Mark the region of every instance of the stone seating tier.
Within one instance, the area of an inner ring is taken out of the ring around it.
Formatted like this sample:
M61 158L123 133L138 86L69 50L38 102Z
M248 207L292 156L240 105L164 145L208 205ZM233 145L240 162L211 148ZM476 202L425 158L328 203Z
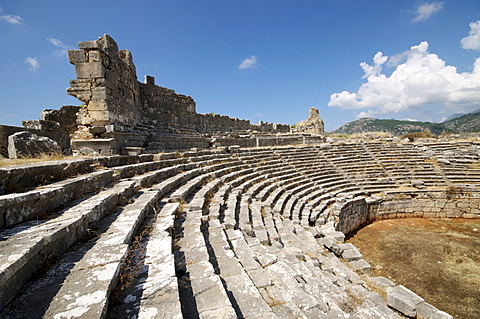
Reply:
M142 318L286 318L350 318L400 318L398 312L415 318L434 314L444 319L451 316L427 304L414 293L394 284L383 288L386 300L372 290L381 279L370 277L369 266L355 247L341 243L346 233L357 228L366 221L404 216L455 217L479 217L478 174L475 169L474 144L409 145L357 143L324 147L312 146L193 151L135 156L117 156L93 158L49 164L49 171L40 165L1 168L0 173L10 177L6 185L16 180L26 180L17 193L11 186L5 186L0 197L0 209L9 222L2 224L0 248L0 317L17 318L34 317L99 318L109 317ZM435 166L443 149L466 155L462 171L441 163ZM403 309L404 302L413 302L413 309ZM31 301L36 307L23 307Z

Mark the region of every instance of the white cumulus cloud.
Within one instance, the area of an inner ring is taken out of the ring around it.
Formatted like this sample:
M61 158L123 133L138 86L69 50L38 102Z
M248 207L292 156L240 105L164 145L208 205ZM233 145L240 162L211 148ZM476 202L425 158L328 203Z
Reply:
M30 67L29 69L32 71L36 71L40 66L40 65L37 58L35 57L27 57L25 60L25 61Z
M64 44L61 40L53 38L47 38L47 41L51 43L53 45L58 48L58 49L54 51L54 55L58 57L62 57L66 55L67 55L68 49L72 49L68 45Z
M418 22L426 20L432 16L433 14L437 12L443 8L443 2L433 2L431 3L423 3L417 6L415 12L414 11L415 16L412 21L415 23Z
M250 68L254 68L257 64L258 61L256 56L255 55L251 55L251 56L243 60L238 67L241 70Z
M480 51L480 20L478 20L478 21L470 23L469 25L471 29L468 36L464 37L461 41L461 45L463 49L470 49Z
M371 65L365 62L360 64L365 73L366 82L361 85L357 92L350 92L346 91L332 94L328 106L333 107L338 107L342 109L353 109L362 110L356 117L370 117L376 115L393 114L402 111L418 110L429 105L442 105L446 108L456 112L467 112L480 108L480 58L475 60L472 72L458 73L456 67L448 65L434 53L428 52L428 42L424 41L417 46L413 46L407 51L391 57L385 56L380 52L376 54ZM382 72L382 65L396 67L389 77Z
M372 75L377 75L381 72L382 66L388 59L388 56L384 56L382 52L378 52L374 57L373 59L374 63L373 66L369 65L365 62L360 63L360 65L366 74L362 78L367 78Z

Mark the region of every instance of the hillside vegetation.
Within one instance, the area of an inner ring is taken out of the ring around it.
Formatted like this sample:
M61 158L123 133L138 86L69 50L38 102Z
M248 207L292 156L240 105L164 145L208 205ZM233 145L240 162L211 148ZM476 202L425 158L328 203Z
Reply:
M470 113L450 120L442 123L420 122L402 120L386 119L362 118L352 122L347 123L338 129L334 131L334 133L341 134L352 134L368 132L387 132L398 136L414 132L420 132L428 130L433 134L438 135L446 133L467 133L480 132L480 113Z

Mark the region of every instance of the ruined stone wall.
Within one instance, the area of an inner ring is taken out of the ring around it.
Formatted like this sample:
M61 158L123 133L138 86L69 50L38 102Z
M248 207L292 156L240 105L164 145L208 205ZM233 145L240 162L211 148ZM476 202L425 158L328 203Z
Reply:
M143 84L137 80L136 70L130 51L126 50L119 51L116 42L107 34L97 40L91 41L79 42L79 49L69 51L69 61L75 65L77 79L71 80L71 87L67 89L67 93L78 98L84 104L79 113L79 128L75 135L75 139L110 138L116 138L114 132L129 133L138 133L139 128L150 128L150 134L163 133L171 133L178 129L180 133L206 133L219 131L226 132L252 130L274 133L281 132L285 133L290 131L289 125L265 123L253 125L248 121L212 114L197 114L195 101L189 96L178 94L173 90L155 85L154 77L146 76ZM128 140L124 146L129 146Z
M191 128L196 116L196 105L194 100L188 96L177 94L173 90L155 85L154 78L150 76L145 76L145 83L139 83L140 111L142 115L142 124L146 125L150 125L155 127L164 126L180 127Z
M110 36L106 35L97 40L80 42L78 50L69 50L69 60L75 67L77 79L71 81L71 87L66 90L68 94L76 97L84 103L80 112L79 121L82 129L77 136L86 137L93 137L93 133L102 134L106 125L117 124L132 126L138 125L142 120L142 115L139 108L140 100L140 93L139 84L136 77L136 72L131 53L127 50L118 51L118 46Z
M74 134L77 129L77 117L76 115L80 108L79 106L68 105L64 105L59 110L51 109L47 109L43 110L40 116L40 120L54 122L58 122L60 126L60 130L68 135Z

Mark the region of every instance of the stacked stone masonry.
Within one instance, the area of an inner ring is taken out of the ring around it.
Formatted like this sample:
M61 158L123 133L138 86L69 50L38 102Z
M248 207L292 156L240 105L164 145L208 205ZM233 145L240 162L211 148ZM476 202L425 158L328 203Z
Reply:
M79 49L69 51L69 60L75 67L77 79L71 80L67 93L77 98L83 103L78 115L78 128L74 135L72 143L74 149L78 149L85 145L104 145L98 149L104 154L116 154L124 147L138 147L153 151L164 150L165 146L160 144L164 137L193 137L200 138L206 134L218 133L223 134L235 132L240 133L256 132L273 134L290 132L290 125L266 123L252 124L248 121L214 114L196 114L196 104L192 97L179 94L173 90L156 85L153 77L145 76L144 84L138 81L132 55L128 50L119 50L116 42L107 34L97 40L79 42ZM213 139L204 139L206 144ZM180 140L177 146L184 146Z
M480 194L479 143L398 144L394 143L360 142L353 144L322 144L314 146L280 146L265 148L235 148L169 153L100 157L0 168L0 307L1 318L236 318L452 318L448 314L430 305L412 291L385 278L371 276L370 265L353 245L343 243L346 234L373 219L412 217L448 217L479 218ZM383 291L384 299L375 291Z

